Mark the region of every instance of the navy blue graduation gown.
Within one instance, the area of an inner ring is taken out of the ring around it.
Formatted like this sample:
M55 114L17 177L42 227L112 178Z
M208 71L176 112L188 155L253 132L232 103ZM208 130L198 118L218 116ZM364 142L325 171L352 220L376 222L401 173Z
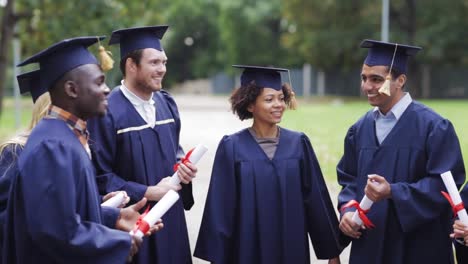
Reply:
M17 173L17 160L22 150L22 146L16 145L11 144L4 148L0 156L0 252L3 244L4 225L5 225L7 203L10 187L15 174ZM2 259L0 257L0 263L2 263Z
M440 173L451 171L457 184L461 186L465 179L465 171L458 139L451 123L420 103L412 102L380 146L377 140L373 116L371 110L349 129L345 138L344 154L337 167L338 180L342 188L338 198L339 208L352 199L359 201L363 198L368 174L380 174L391 184L392 198L374 203L368 215L369 219L376 225L376 229L364 231L361 238L353 241L351 250L350 263L454 263L450 237L452 226L452 213L448 202L439 192L445 189Z
M156 109L156 124L154 128L148 127L134 107L123 94L119 88L114 88L108 98L109 105L107 115L102 118L97 118L89 121L88 126L92 140L93 160L98 172L98 183L101 193L105 193L118 190L125 190L131 199L131 202L135 202L143 198L148 186L155 185L163 178L174 174L173 167L183 154L179 144L180 122L177 106L172 97L165 91L156 92L153 97ZM189 209L193 204L192 185L184 185L180 193L182 198L163 217L165 227L155 235L145 238L141 249L135 259L135 263L185 264L191 262L191 256L187 228L185 219L184 208Z
M18 161L18 173L13 179L8 200L4 247L2 253L4 263L124 263L129 253L131 243L131 239L128 233L110 229L100 224L102 220L100 202L95 177L95 170L85 150L75 135L63 121L54 119L44 119L38 124L31 134L25 147Z
M468 263L468 246L461 244L458 242L454 240L455 250L456 248L456 253L457 263ZM468 203L468 185L465 185L463 189L462 189L460 193L463 203L464 201L465 208L467 207Z
M308 236L311 238L317 258L326 259L338 256L342 249L338 241L338 221L319 165L309 140L304 134L281 128L279 142L274 157L270 160L247 129L223 138L219 144L215 158L208 194L194 256L217 264L236 263L243 264L310 263L309 243Z

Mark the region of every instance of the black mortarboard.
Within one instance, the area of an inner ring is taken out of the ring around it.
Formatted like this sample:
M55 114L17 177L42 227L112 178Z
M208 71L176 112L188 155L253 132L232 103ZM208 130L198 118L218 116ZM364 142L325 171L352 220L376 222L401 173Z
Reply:
M401 73L406 73L407 69L407 62L409 57L415 55L421 48L421 47L405 45L395 43L391 43L367 39L366 39L361 43L360 47L369 49L364 64L371 66L382 65L387 66L391 66L397 70ZM393 66L392 63L392 58L393 60Z
M87 50L88 47L96 42L105 38L104 36L91 36L87 37L80 37L63 40L49 47L18 64L17 66L22 66L33 63L39 63L40 71L40 80L39 85L31 86L32 89L49 89L63 75L76 67L87 64L99 64L97 60L92 53Z
M37 70L25 73L24 73L17 76L18 86L19 84L20 93L23 94L29 92L31 93L32 98L33 102L35 102L39 96L40 96L46 92L47 92L47 88L42 87L40 84L40 80L41 74L40 70Z
M168 28L165 24L160 26L156 26L140 27L121 29L113 31L111 37L109 41L109 45L116 44L120 43L120 53L122 59L129 53L136 50L148 48L153 48L158 50L163 51L161 40L163 36Z
M256 85L264 88L272 88L276 90L281 90L282 88L281 76L281 72L288 72L288 69L268 67L255 66L241 65L232 65L233 67L238 68L244 69L244 70L241 76L241 86L247 85L254 80Z

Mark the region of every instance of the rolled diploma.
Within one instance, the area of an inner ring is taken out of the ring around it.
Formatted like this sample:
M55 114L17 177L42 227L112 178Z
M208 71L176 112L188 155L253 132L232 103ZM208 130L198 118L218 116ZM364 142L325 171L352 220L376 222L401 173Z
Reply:
M192 152L189 158L189 161L194 164L198 163L198 162L208 149L204 146L202 144L198 144ZM177 170L171 177L170 183L174 185L180 184L180 179L177 174Z
M123 191L120 192L103 203L102 202L101 206L115 207L115 208L122 204L123 201L125 196Z
M373 203L373 201L369 199L365 194L364 196L360 203L360 207L364 210L369 210ZM358 210L357 209L354 213L353 217L352 215L352 220L359 225L362 225L362 220L360 219Z
M360 207L364 210L369 210L371 207L373 203L373 201L369 199L365 194L364 196L360 203ZM360 219L358 210L356 210L352 218L353 221L359 225L362 225L362 220ZM378 182L373 182L374 184L378 184ZM373 175L375 174L370 174Z
M462 202L462 200L459 193L450 170L441 174L442 179L449 194L454 204L456 205ZM458 211L457 214L459 218L465 226L468 226L468 215L465 209Z
M179 198L179 194L173 190L169 190L154 206L142 220L146 222L150 227L154 225L175 203ZM130 231L130 234L133 234L140 237L140 238L144 236L144 233L138 228L135 233L134 230Z

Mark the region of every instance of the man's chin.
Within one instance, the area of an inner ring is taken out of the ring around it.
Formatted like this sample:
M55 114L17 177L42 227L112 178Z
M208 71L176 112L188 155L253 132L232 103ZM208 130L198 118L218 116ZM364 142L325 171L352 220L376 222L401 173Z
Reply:
M107 113L107 107L105 107L105 108L101 110L98 112L97 111L97 116L100 117L102 117L106 115Z

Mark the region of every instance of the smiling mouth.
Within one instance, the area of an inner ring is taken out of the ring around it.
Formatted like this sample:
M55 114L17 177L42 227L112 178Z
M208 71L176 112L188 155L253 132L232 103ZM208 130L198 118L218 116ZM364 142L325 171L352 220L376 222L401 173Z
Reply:
M368 99L369 98L372 98L378 96L378 94L367 94Z
M271 114L275 117L281 117L282 115L282 113L280 112L274 112Z

